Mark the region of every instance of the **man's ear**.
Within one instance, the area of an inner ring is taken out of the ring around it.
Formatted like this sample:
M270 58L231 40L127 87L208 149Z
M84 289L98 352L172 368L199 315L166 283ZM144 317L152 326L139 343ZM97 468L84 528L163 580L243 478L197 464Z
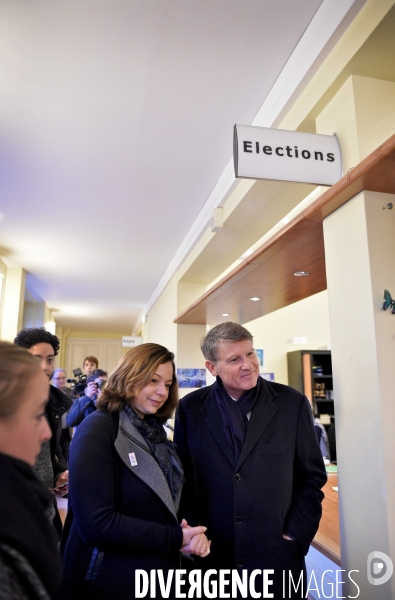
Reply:
M205 363L206 368L208 369L212 376L213 375L215 378L218 374L216 368L215 363L212 362L208 360Z

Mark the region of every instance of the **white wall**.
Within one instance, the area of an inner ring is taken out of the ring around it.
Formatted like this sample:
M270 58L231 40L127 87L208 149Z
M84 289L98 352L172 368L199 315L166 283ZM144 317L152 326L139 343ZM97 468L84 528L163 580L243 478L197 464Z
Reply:
M147 322L142 325L142 334L144 343L149 342L157 343L167 347L170 351L174 352L177 358L177 325L172 322L177 316L177 281L176 276L174 276L158 300L149 312Z
M315 349L330 346L329 318L327 291L317 294L243 325L254 335L254 348L264 348L265 358L263 372L274 372L276 382L288 384L287 361L287 352L303 349ZM290 340L294 337L307 337L307 344L295 345Z
M395 211L381 209L389 201L395 202L394 195L369 192L362 192L324 220L324 232L332 342L333 346L332 361L334 378L337 455L339 466L339 509L341 529L341 545L342 567L347 570L357 569L364 574L361 583L361 597L388 600L395 597L395 579L376 587L374 594L366 578L367 559L371 552L380 551L390 555L395 563L395 474L393 463L395 452L394 424L395 420L395 370L393 365L395 332L395 315L381 311L385 287L395 296L395 273L393 261L395 254Z

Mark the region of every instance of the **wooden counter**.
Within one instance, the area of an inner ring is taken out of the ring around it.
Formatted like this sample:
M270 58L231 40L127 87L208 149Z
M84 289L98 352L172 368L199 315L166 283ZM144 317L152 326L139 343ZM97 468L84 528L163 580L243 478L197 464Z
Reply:
M318 531L312 543L312 546L340 566L340 533L339 520L338 493L331 488L338 486L338 480L337 473L328 473L328 480L323 489L325 496L323 503L323 514Z

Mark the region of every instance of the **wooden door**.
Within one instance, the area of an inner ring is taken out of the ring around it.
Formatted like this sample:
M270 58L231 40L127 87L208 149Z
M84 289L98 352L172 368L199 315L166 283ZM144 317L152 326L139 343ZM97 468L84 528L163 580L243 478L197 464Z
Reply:
M118 340L77 338L68 339L67 345L66 358L66 369L68 378L73 378L73 369L79 368L83 371L83 362L86 356L93 355L98 359L100 368L109 373L114 369L122 355L121 339Z

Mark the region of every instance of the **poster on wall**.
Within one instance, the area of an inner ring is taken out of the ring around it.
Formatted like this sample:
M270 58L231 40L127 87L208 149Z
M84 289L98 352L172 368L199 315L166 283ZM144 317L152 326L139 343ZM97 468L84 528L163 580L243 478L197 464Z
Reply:
M264 350L262 349L255 349L255 352L258 358L260 368L264 366Z
M200 388L206 386L206 369L192 368L187 369L183 368L177 368L177 374L178 384L180 388Z
M273 382L275 381L274 373L260 373L260 377L268 381Z

